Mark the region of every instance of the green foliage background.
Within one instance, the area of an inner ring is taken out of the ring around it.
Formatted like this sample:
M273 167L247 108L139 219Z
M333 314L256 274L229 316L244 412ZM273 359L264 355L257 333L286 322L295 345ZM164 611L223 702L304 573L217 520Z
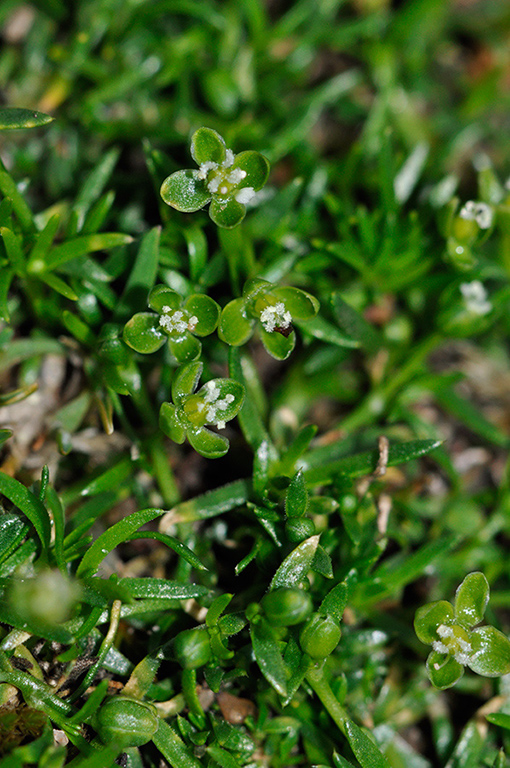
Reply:
M161 723L152 741L123 751L130 766L204 766L411 766L505 766L509 681L466 674L452 691L439 693L430 686L424 664L428 650L413 634L415 609L432 600L449 600L468 572L483 571L492 589L486 621L509 634L508 360L510 247L508 164L510 125L510 9L498 0L351 0L237 0L230 2L179 0L41 0L29 4L6 0L0 6L0 86L3 104L51 114L54 122L25 131L1 130L0 377L2 531L0 539L1 697L0 746L6 766L107 766L123 752L121 743L101 744L95 718L102 701L126 685L133 698L155 703ZM162 282L183 296L205 292L223 307L254 277L307 290L322 303L318 319L296 324L297 348L284 363L269 358L256 337L238 351L213 336L203 339L204 379L231 376L246 386L245 405L227 431L230 453L213 462L167 440L157 427L159 406L169 400L176 364L166 348L150 356L138 355L121 342L122 328L134 313L146 311L150 288ZM217 230L204 211L183 215L163 204L158 189L167 175L190 165L189 137L201 125L216 129L234 151L258 150L272 163L271 177L238 229ZM335 586L334 612L343 613L341 642L324 663L307 668L299 643L300 627L269 625L259 604L268 588L307 586L315 611L333 610L325 598ZM188 668L170 641L204 623L212 654L209 667ZM54 582L38 582L69 602L64 618L33 614L42 593L13 593L13 583L33 585L48 569ZM457 215L466 200L481 200L493 210L493 225L483 230ZM491 309L479 314L464 300L461 285L483 283ZM305 514L315 550L293 541L288 522ZM54 747L52 727L64 730L70 743ZM375 471L388 439L388 471Z

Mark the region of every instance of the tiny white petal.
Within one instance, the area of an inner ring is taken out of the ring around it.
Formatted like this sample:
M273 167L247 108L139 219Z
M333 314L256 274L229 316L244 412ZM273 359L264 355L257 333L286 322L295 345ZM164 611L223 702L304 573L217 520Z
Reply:
M232 166L234 162L234 156L235 158L233 151L230 149L226 149L226 157L223 163L223 167L227 168L228 167Z
M255 190L251 187L245 187L238 191L235 196L236 201L242 204L246 204L251 201L255 194Z

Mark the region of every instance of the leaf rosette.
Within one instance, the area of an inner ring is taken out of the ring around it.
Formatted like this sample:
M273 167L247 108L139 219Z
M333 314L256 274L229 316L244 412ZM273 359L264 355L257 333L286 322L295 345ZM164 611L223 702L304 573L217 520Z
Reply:
M166 402L161 405L159 423L163 432L175 442L182 444L186 438L197 452L207 458L217 458L227 454L229 443L227 438L210 430L208 426L215 426L219 429L223 429L228 421L234 418L241 408L244 400L244 387L238 382L231 379L212 379L195 392L204 366L201 362L192 362L180 367L176 372L172 386L173 403Z
M269 174L269 163L263 155L255 151L244 151L237 155L227 148L224 139L213 129L202 127L193 134L191 142L191 154L200 169L180 170L170 175L163 181L160 192L164 202L181 212L195 212L210 203L209 214L214 223L223 228L233 228L242 221L246 213L246 205L265 184Z
M143 354L149 354L158 350L167 341L172 354L181 364L198 359L201 352L201 342L197 337L204 337L214 332L219 320L220 308L214 300L203 294L193 294L184 300L178 293L163 285L156 285L149 295L148 305L155 312L141 312L136 314L126 323L123 333L124 341L134 350Z

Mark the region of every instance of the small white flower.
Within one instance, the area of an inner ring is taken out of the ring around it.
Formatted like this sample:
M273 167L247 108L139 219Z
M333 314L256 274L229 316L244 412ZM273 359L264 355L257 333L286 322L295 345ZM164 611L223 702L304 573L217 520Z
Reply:
M482 316L488 314L492 309L492 304L487 298L487 292L482 283L478 280L474 280L469 283L461 283L460 288L466 309L474 314Z
M260 314L260 319L264 328L268 333L273 332L276 328L287 329L291 325L292 319L290 312L286 310L285 304L283 302L279 302L273 306L266 307Z
M247 175L246 171L241 169L237 168L231 171L228 176L227 179L230 183L236 185L240 183Z
M493 218L493 209L488 205L486 203L473 201L472 200L466 202L459 214L461 218L468 220L475 220L478 225L481 229L489 229L492 224Z
M246 187L241 189L236 193L235 198L236 201L242 204L246 204L251 201L255 194L255 191L253 187Z
M209 172L218 168L218 163L211 161L206 161L199 166L198 177L199 179L204 180L206 179Z
M187 315L184 311L178 310L172 312L169 306L166 305L162 307L163 313L159 319L159 325L165 329L168 333L176 332L183 335L188 328L188 320Z

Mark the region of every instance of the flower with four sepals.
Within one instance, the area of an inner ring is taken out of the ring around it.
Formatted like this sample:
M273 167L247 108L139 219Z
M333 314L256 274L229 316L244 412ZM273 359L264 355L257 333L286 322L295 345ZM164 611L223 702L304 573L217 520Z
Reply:
M244 151L236 155L226 147L224 139L213 129L202 127L193 134L191 142L191 154L200 169L181 170L172 174L163 181L160 192L163 201L181 212L195 212L210 202L209 214L214 223L221 227L232 228L238 225L244 217L246 212L245 206L267 181L270 166L266 158L256 151Z
M218 323L220 311L219 305L205 294L193 294L183 301L180 295L166 286L157 284L151 291L148 301L149 307L157 313L145 312L137 313L126 323L123 333L124 341L137 352L147 354L157 351L167 339L169 348L177 360L182 363L197 359L201 352L201 342L195 336L207 336L215 330Z
M474 627L482 621L489 596L489 586L486 578L480 571L468 574L457 590L454 607L448 601L436 601L417 610L414 624L416 633L421 642L432 645L432 651L429 655L426 664L427 673L434 686L440 689L445 689L455 684L463 674L465 665L478 674L490 677L500 676L510 672L510 640L501 632L492 626Z
M222 311L218 331L219 338L232 346L240 346L250 338L258 321L261 339L267 352L276 359L283 360L289 356L295 345L296 339L292 320L309 320L317 314L320 304L315 297L300 289L289 286L277 286L267 281L254 277L245 284L242 297L229 302Z
M240 383L231 379L220 378L209 381L195 393L203 368L202 362L192 362L177 368L172 385L173 404L166 402L161 405L159 423L163 432L174 441L180 444L187 438L192 446L198 453L207 458L217 458L227 454L229 441L223 436L211 431L207 427L211 425L223 430L226 423L235 417L241 408L244 400L244 388Z

